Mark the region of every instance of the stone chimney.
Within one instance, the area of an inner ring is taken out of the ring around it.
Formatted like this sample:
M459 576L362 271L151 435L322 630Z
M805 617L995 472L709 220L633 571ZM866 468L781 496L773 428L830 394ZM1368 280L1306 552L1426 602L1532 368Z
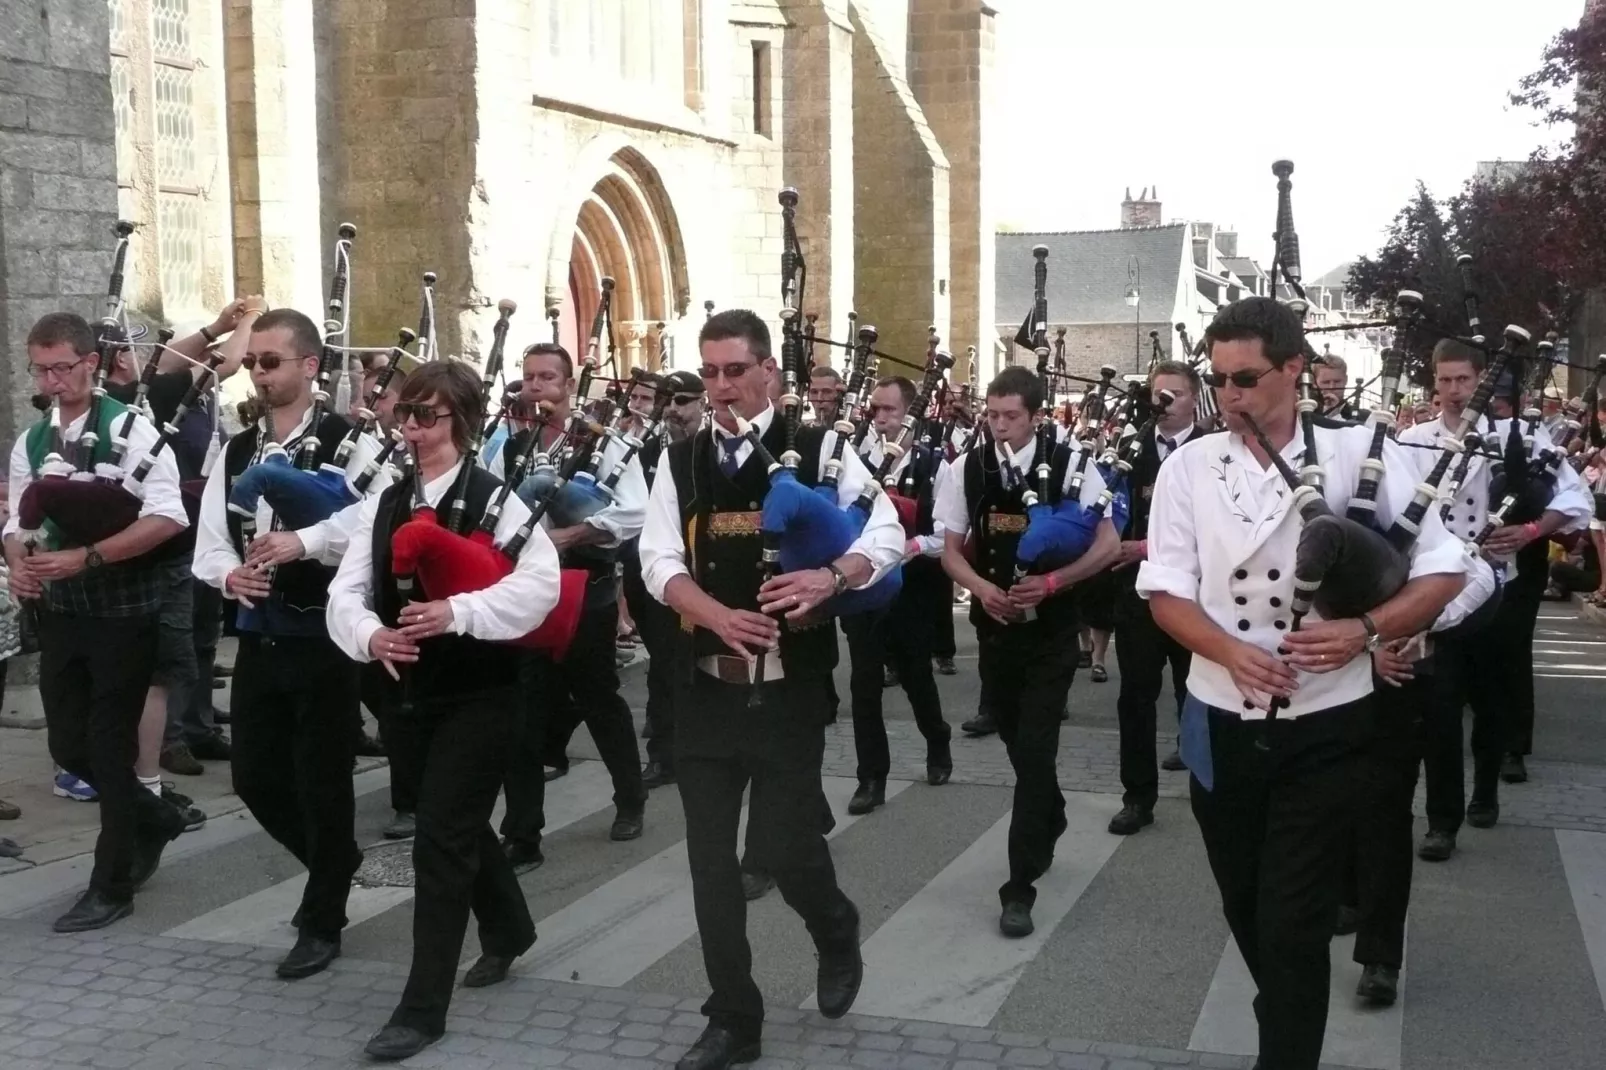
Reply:
M1238 257L1238 236L1235 231L1221 230L1216 233L1216 246L1218 254L1223 257Z
M1158 189L1146 187L1135 201L1128 186L1122 203L1121 220L1122 229L1145 226L1158 226L1162 224L1161 203L1158 198Z

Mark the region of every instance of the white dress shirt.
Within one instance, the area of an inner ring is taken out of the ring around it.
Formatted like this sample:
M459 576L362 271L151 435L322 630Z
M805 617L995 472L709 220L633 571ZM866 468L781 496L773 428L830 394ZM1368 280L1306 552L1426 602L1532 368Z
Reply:
M338 566L358 521L361 503L360 499L319 523L295 532L304 546L304 557L330 567ZM353 459L347 469L349 482L354 482L355 474L360 474L369 461L383 451L379 438L366 432L360 440ZM387 460L370 483L367 496L376 497L398 479L400 474L397 465Z
M537 629L558 602L560 579L558 554L544 531L535 530L526 543L511 574L484 590L452 596L446 600L452 608L451 633L489 641L511 641ZM374 609L373 530L379 506L378 494L359 502L357 520L349 538L349 545L328 592L326 618L330 639L347 655L360 662L370 661L369 644L374 633L384 626ZM530 516L529 511L517 497L510 495L496 527L494 545L504 545ZM425 498L438 508L451 489L462 461L425 485Z
M1475 538L1486 524L1490 512L1501 503L1488 501L1490 474L1488 461L1481 456L1473 458L1454 501L1446 502L1444 496L1459 460L1452 464L1439 486L1440 500L1430 512L1439 513L1438 505L1448 505L1443 524L1457 537L1469 541ZM1566 515L1567 520L1558 531L1563 533L1586 530L1594 512L1593 498L1571 467L1563 462L1558 468L1555 494L1548 508ZM1419 481L1427 478L1439 457L1439 450L1421 446L1440 446L1448 434L1441 416L1407 429L1399 436ZM1485 418L1486 447L1503 451L1512 424L1510 419L1495 421L1492 434L1487 431L1488 422ZM1540 428L1534 437L1531 455L1536 458L1541 451L1554 448L1547 434Z
M665 592L670 580L678 575L689 575L677 489L664 461L659 463L662 470L653 484L639 546L644 584L652 597L666 603ZM874 571L866 587L878 581L902 562L905 539L895 509L884 495L878 494L864 528L846 552L865 556ZM872 477L853 449L844 449L837 487L837 503L844 508L856 501ZM821 444L819 478L823 478L825 467L835 448L836 432L826 430ZM772 405L751 422L763 436L776 413ZM750 443L744 443L733 455L739 467L754 453ZM719 440L734 437L716 422L712 432Z
M1176 433L1168 435L1162 432L1157 425L1153 431L1157 455L1162 463L1174 452L1189 441L1199 430L1197 424L1189 423ZM1172 443L1171 447L1165 446L1166 439Z
M609 504L582 522L611 536L601 547L614 548L638 536L646 522L648 489L641 465L639 451L629 461L613 489ZM598 483L605 481L629 448L622 440L610 436L603 446L601 463L598 469ZM504 447L487 465L487 470L500 479L505 479L504 459L507 451ZM550 513L542 518L542 527L550 531L554 525Z
M1148 530L1148 559L1140 565L1136 588L1145 597L1158 592L1197 602L1211 620L1230 635L1273 653L1290 624L1296 553L1302 525L1289 487L1273 465L1263 469L1238 434L1201 435L1180 448L1158 472ZM1335 514L1344 514L1369 451L1373 432L1363 427L1315 428L1327 502ZM1372 692L1371 660L1364 655L1327 674L1300 674L1290 706L1277 716L1294 717L1357 700ZM1450 535L1431 509L1410 554L1410 579L1429 574L1465 574L1469 556L1464 544ZM1187 690L1206 704L1253 719L1265 717L1264 711L1244 708L1244 700L1225 667L1194 654ZM1385 472L1377 493L1376 523L1385 530L1408 505L1415 488L1404 448L1389 440L1384 447ZM1303 439L1297 434L1282 453L1296 471L1302 462ZM1307 620L1322 619L1313 609Z
M933 533L928 535L916 535L912 537L917 544L919 556L939 557L942 553L945 529L934 517ZM884 448L880 435L872 435L867 440L862 458L872 475L878 472L884 459ZM894 489L911 462L913 448L901 455L888 474L894 481ZM946 460L941 460L933 477L932 492L933 496L949 465Z
M956 533L962 538L969 537L972 506L966 501L964 467L969 454L964 454L953 462L949 476L939 480L934 507L934 519L946 533ZM1079 500L1084 507L1093 505L1106 488L1094 462L1095 458L1090 456L1084 474ZM1036 435L1014 454L1014 464L1021 476L1029 475L1035 464ZM1068 462L1061 490L1063 494L1068 489L1078 464L1078 459L1074 452ZM1000 444L995 441L992 446L993 462L1001 468L1008 463Z
M142 500L139 517L158 516L175 521L182 527L188 528L189 522L181 494L179 475L171 448L164 449L141 485L129 479L132 472L149 453L160 437L153 425L142 415L136 415L129 436L123 464L123 486ZM19 533L18 505L26 488L33 480L26 448L27 433L18 436L11 453L9 471L9 515L3 529L4 536ZM88 415L87 411L63 428L64 457L71 456Z

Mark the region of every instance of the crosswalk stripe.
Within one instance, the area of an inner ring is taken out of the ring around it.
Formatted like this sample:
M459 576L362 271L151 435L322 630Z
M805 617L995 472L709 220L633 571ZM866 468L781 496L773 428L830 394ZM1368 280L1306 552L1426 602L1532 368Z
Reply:
M1405 972L1402 968L1399 983L1400 998L1389 1008L1363 1008L1355 994L1361 968L1353 960L1355 936L1334 937L1330 949L1331 963L1328 1017L1322 1056L1322 1063L1375 1070L1402 1070ZM1256 1055L1259 1051L1258 1028L1252 1005L1257 989L1235 941L1229 936L1188 1044L1189 1050L1236 1055Z
M1024 939L1010 940L999 934L997 888L1008 875L1007 841L1010 816L1006 814L892 915L863 945L865 977L854 1013L978 1026L989 1024L1026 968L1122 841L1105 828L1120 804L1117 797L1070 792L1067 801L1068 828L1057 844L1054 866L1037 882L1038 895L1033 912L1036 931Z
M304 872L197 917L164 933L170 937L283 948L293 947L297 934L287 923L301 902L307 878ZM613 788L610 776L600 761L576 762L568 775L546 784L546 833L553 833L611 805ZM356 926L413 899L412 887L370 887L353 885L347 899L348 928Z
M538 943L520 968L521 974L601 986L622 987L697 933L692 895L686 844L683 840L621 874L585 896L537 922ZM852 778L824 777L822 786L833 813L840 815L828 839L840 834L861 819L843 812L857 785ZM910 786L908 781L889 781L885 790L889 801ZM745 829L746 809L744 805L741 824Z
M1603 1004L1606 1009L1606 835L1575 830L1556 830L1556 836L1567 881L1591 966Z

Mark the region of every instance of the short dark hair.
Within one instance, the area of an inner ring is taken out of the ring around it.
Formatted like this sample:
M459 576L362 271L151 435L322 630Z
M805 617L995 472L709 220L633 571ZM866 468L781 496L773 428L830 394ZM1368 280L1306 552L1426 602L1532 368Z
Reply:
M771 336L767 325L756 313L745 309L730 309L715 314L708 319L701 328L698 339L699 347L704 343L736 339L745 340L750 351L759 363L772 358Z
M1442 338L1435 344L1432 354L1432 362L1435 369L1442 363L1468 363L1479 373L1485 368L1486 360L1484 352L1476 347L1452 338Z
M914 403L918 392L916 386L909 378L902 376L890 376L879 379L875 385L876 390L888 387L895 387L899 392L906 409Z
M450 409L453 442L460 452L466 452L479 432L484 418L484 408L481 379L469 366L457 360L443 359L426 363L406 379L398 399L398 403L418 403L436 397Z
M96 353L96 336L94 331L83 317L71 312L53 312L41 317L31 328L26 340L26 347L46 348L68 343L79 357L86 357Z
M572 357L562 345L550 342L542 342L533 344L526 348L523 354L523 359L527 360L533 356L541 356L546 355L558 357L564 370L565 380L574 378L574 365Z
M1289 306L1270 297L1252 296L1237 301L1220 310L1205 331L1206 352L1210 353L1215 343L1258 339L1262 342L1266 358L1275 367L1281 368L1290 358L1310 356L1299 315Z
M1188 383L1191 391L1197 395L1203 389L1199 373L1190 365L1181 361L1165 360L1157 363L1148 373L1147 383L1152 388L1154 382L1157 377L1164 375L1184 378Z
M810 378L828 378L838 385L842 385L842 377L834 367L828 364L819 364L810 369Z
M280 328L289 329L299 356L321 356L323 340L319 329L309 317L298 311L287 307L269 310L256 318L251 327L252 334Z
M987 398L996 397L1018 396L1029 412L1036 413L1042 408L1044 398L1042 382L1032 371L1020 366L1011 366L1003 370L989 383L986 393Z

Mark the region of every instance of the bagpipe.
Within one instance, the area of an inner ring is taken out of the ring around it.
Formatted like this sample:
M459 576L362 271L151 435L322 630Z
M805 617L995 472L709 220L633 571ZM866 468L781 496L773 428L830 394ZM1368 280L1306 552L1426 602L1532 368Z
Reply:
M127 437L139 408L130 408L118 427L116 420L122 407L107 397L106 382L117 352L128 345L123 294L125 265L133 223L121 219L115 225L116 244L106 297L106 311L96 330L96 359L90 401L71 461L67 460L59 398L51 398L36 407L48 408L48 447L36 476L23 491L16 507L19 525L29 546L35 546L47 530L53 541L69 546L87 546L124 530L137 520L143 504L141 496L126 485L122 465L126 457ZM157 350L141 377L147 387L160 355ZM139 487L144 475L131 481Z
M1178 337L1179 353L1185 355L1184 360L1197 376L1202 374L1208 364L1206 341L1202 339L1195 345L1188 336L1186 323L1176 323L1175 328ZM1202 388L1197 393L1195 400L1195 424L1203 430L1211 432L1221 426L1219 407L1213 388Z
M888 500L894 506L907 538L918 535L918 501L896 492L897 478L895 471L899 462L917 442L934 394L946 371L954 363L952 355L937 348L934 327L927 365L915 399L907 409L896 437L882 442L883 457L874 478L861 495L866 517L873 504L877 486L883 487Z

